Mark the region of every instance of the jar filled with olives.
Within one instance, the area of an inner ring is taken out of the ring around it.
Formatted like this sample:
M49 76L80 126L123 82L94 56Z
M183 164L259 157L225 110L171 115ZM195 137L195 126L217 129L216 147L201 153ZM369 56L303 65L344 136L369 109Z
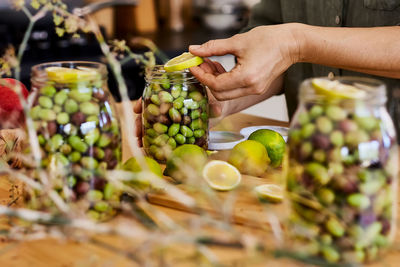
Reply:
M385 85L374 79L346 77L339 77L335 79L321 78L308 79L301 84L299 95L300 104L293 119L289 133L288 145L289 157L287 176L287 190L291 205L290 226L291 232L295 238L295 248L308 255L319 256L332 263L362 263L375 260L393 241L396 225L398 158L398 148L393 124L385 107L386 97Z
M208 122L209 114L207 93L205 87L187 70L175 72L165 72L162 66L157 66L146 74L146 86L143 95L143 128L144 126L143 145L146 153L155 159L160 162L164 162L170 152L178 146L185 144L194 144L206 149L208 145Z
M88 215L97 220L107 219L115 213L113 206L119 203L119 193L105 178L106 171L116 168L120 161L121 155L121 137L119 125L113 106L113 100L108 91L106 66L100 63L88 62L55 62L33 66L31 82L35 98L30 114L34 122L42 155L41 162L42 167L48 171L62 170L56 189L65 200L75 202L86 199ZM65 185L70 189L69 194L64 190Z

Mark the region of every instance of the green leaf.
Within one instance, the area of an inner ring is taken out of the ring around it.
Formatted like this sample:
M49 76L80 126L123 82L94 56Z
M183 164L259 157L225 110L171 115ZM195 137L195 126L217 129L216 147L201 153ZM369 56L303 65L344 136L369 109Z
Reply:
M40 7L40 3L36 0L32 0L31 2L31 6L35 9L38 9Z
M63 18L63 17L56 14L53 14L53 20L55 25L58 26L62 23L64 19Z
M56 29L56 34L60 37L62 37L64 35L65 31L63 28L57 27L56 27L55 31Z

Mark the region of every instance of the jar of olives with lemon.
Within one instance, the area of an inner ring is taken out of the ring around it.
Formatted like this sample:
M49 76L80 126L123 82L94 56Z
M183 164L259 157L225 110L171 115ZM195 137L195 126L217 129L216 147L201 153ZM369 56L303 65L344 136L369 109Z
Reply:
M300 87L299 97L300 103L291 124L288 142L289 158L287 176L287 189L291 204L290 229L296 241L296 248L307 255L320 256L330 263L362 263L375 260L393 241L396 225L398 157L398 150L393 124L385 107L386 97L385 85L376 80L362 78L340 77L335 79L321 78L310 79L303 82Z
M41 166L49 172L62 169L62 174L55 188L65 200L70 201L88 200L87 214L97 220L107 219L115 213L114 205L119 203L119 193L105 178L106 171L116 168L121 158L121 138L119 124L113 106L113 101L107 87L107 71L105 65L92 62L55 62L34 66L32 70L32 89L35 94L35 100L30 112L37 134L41 152ZM70 189L69 194L64 190L65 186Z
M165 162L170 152L178 146L185 144L194 144L206 149L208 145L208 121L209 115L207 94L204 86L186 69L182 71L166 72L162 66L157 66L146 74L146 86L143 95L143 145L146 153L155 159L160 162Z

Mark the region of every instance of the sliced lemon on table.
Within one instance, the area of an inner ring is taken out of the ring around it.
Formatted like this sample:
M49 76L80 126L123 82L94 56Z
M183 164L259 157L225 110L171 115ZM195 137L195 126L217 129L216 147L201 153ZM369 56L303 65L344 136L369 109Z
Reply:
M91 68L88 68L82 67L78 69L62 67L58 67L56 66L54 67L50 67L46 68L46 72L50 80L61 83L71 83L75 82L92 80L98 78L99 78L99 73L95 70Z
M355 87L355 86L344 84L337 80L331 80L319 78L311 79L311 83L315 89L316 93L328 96L339 98L356 99L360 99L366 97L366 92Z
M165 71L170 72L179 71L192 67L199 65L203 63L203 59L201 57L195 56L189 52L186 52L168 61L164 66Z
M224 161L218 160L212 160L206 164L203 170L203 177L207 182L211 188L221 191L227 191L231 190L235 188L240 184L241 180L241 175L237 168L230 164Z
M254 188L256 194L260 201L270 202L277 203L282 202L284 196L282 187L279 186L274 184L264 184L258 186Z

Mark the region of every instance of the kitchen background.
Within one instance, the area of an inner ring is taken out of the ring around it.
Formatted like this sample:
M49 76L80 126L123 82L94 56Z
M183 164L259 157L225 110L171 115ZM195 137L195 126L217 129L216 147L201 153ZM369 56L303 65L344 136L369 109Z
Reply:
M171 58L185 52L190 44L200 44L212 39L227 38L239 32L241 27L246 24L249 14L249 9L260 0L111 0L64 0L72 11L76 9L93 14L108 39L125 39L135 52L144 52L143 48L134 44L137 37L145 37L151 39L167 56ZM93 36L83 34L78 38L58 37L55 33L51 17L49 16L39 21L33 30L23 62L21 78L24 84L30 85L30 70L33 65L45 62L67 60L84 60L101 61L101 52ZM0 53L11 44L18 45L27 26L28 21L22 12L12 11L8 0L0 0ZM246 113L286 121L288 120L284 96L276 96L244 111ZM133 62L123 66L123 72L128 86L131 99L136 99L141 96L144 86L142 69ZM228 70L234 66L234 58L230 55L212 59L217 60ZM109 87L117 101L119 98L112 75L110 75Z

